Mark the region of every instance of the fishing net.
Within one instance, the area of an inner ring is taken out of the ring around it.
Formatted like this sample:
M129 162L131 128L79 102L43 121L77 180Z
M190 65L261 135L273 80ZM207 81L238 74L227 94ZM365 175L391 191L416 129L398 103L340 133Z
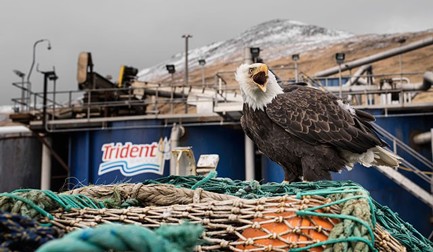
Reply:
M211 173L207 176L171 176L135 184L130 183L84 187L58 194L46 196L58 206L49 205L45 214L42 206L37 218L41 224L48 224L67 232L88 227L95 227L104 223L113 223L136 224L149 228L157 228L163 225L177 225L187 222L203 226L204 231L196 251L360 251L433 251L432 243L416 231L413 227L402 220L388 208L380 205L371 198L368 192L359 185L350 181L328 181L293 183L271 183L261 184L256 181L241 181L215 177L216 173ZM21 200L1 195L0 202L17 202ZM25 192L19 192L19 197L25 198Z

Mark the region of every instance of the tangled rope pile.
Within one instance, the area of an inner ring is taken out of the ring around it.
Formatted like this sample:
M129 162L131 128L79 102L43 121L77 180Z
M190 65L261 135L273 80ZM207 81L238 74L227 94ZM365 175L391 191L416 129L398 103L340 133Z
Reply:
M175 204L187 204L199 201L204 202L219 201L232 199L236 199L238 197L210 192L201 189L197 190L185 190L174 185L162 184L151 184L147 185L141 184L136 184L124 183L120 184L95 186L89 186L76 189L62 193L62 195L81 195L101 201L109 208L121 208L133 206L167 206Z
M184 188L193 189L200 188L206 191L220 194L236 196L245 199L256 199L266 197L271 197L289 195L295 195L299 193L323 189L335 190L339 190L344 187L356 186L361 189L362 187L351 181L331 181L309 182L276 183L275 182L271 182L263 184L255 180L249 181L233 180L228 178L222 178L216 177L216 172L211 172L208 176L204 177L200 176L169 176L156 179L147 180L143 182L144 185L165 184L170 184L180 188Z
M52 240L62 236L63 232L59 229L47 226L45 227L40 225L28 217L16 214L6 213L0 211L0 251L33 251L43 244L50 240Z
M375 220L372 216L370 211L369 198L365 191L360 190L342 194L337 194L330 196L337 202L341 202L343 205L341 213L342 216L346 216L343 221L335 225L329 236L329 240L338 239L347 239L347 241L344 241L339 243L335 243L332 248L325 249L325 252L336 251L347 251L350 247L354 251L367 251L370 249L365 241L370 240L374 237L371 227L375 227ZM356 237L356 239L349 239L347 237ZM349 245L348 241L354 242Z
M9 193L0 193L0 211L14 213L34 218L39 215L41 215L53 219L49 212L61 208L67 211L73 208L83 209L84 208L104 208L105 206L102 202L92 199L84 195L79 195L57 194L48 190L24 189L20 189Z
M38 249L37 252L56 252L60 251L67 252L73 252L77 251L84 252L103 252L108 250L113 251L157 252L187 252L192 251L194 247L198 244L200 236L204 229L199 225L194 225L186 223L176 226L162 226L154 231L147 228L136 225L125 225L110 223L112 224L104 224L100 225L95 228L90 228L77 230L67 235L60 239L49 242Z

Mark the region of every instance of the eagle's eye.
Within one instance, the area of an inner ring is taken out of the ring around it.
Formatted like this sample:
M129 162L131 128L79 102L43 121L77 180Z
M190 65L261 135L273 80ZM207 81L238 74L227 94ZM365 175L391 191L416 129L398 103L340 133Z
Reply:
M248 72L250 73L248 74L252 74L254 69L255 68L249 68Z

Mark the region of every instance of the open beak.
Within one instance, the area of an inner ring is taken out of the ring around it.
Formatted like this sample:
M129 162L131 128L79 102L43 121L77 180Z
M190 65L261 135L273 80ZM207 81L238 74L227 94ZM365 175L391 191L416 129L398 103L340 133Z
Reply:
M255 70L252 76L254 82L255 82L262 92L266 92L266 89L268 81L268 68L266 64L262 64Z

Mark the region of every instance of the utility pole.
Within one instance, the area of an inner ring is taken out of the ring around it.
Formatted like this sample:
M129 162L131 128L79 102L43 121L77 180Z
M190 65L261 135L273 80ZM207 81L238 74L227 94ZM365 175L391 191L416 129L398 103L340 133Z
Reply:
M295 81L297 84L299 80L298 77L298 67L297 62L300 58L299 54L293 54L292 57L293 63L294 61L295 69Z
M193 37L191 36L193 35L187 34L183 35L182 34L182 38L185 38L185 71L184 82L184 86L182 92L182 100L186 99L185 98L185 89L188 85L189 82L188 77L189 73L188 72L188 39ZM187 113L187 109L188 110L186 102L185 103L185 113Z
M341 64L343 64L345 59L345 53L340 53L342 52L335 54L335 58L338 65L339 73L339 97L342 98L342 71Z
M182 35L182 38L185 38L185 74L184 81L186 87L188 84L188 39L193 37L191 36L193 35L185 34L187 35Z
M199 62L198 60L200 67L201 65L202 84L202 87L204 90L205 86L205 72L204 72L206 61L205 59L199 59Z

